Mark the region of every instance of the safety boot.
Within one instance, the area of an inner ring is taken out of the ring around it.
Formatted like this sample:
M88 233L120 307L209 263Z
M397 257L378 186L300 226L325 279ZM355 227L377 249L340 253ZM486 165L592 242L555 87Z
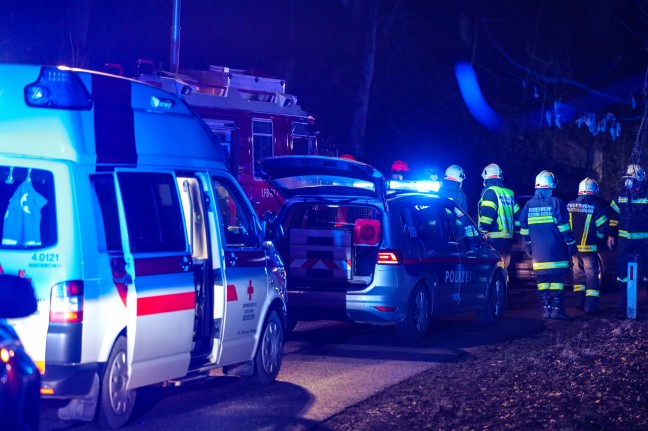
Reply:
M572 317L568 315L564 309L564 302L562 296L552 298L552 309L551 318L559 320L572 320Z
M552 309L551 298L547 296L546 296L542 298L543 306L543 318L546 319L550 319L552 314Z
M599 298L595 296L587 296L585 299L584 307L584 311L588 314L596 314L599 312L598 301L599 303Z

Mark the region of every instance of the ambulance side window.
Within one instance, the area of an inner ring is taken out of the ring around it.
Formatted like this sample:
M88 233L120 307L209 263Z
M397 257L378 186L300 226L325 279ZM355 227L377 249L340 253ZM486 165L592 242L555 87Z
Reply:
M222 228L226 244L226 248L247 247L254 247L258 245L258 237L256 228L254 218L247 207L244 203L242 196L238 193L234 186L224 179L213 178L212 181L215 195L217 208L221 216Z
M163 173L147 173L119 172L118 176L127 222L130 248L132 253L187 251L187 243L183 220L183 215L178 195L177 185L172 175Z
M117 201L114 180L112 175L96 175L91 177L91 181L93 185L95 194L95 211L99 211L101 216L96 218L102 221L105 238L101 238L101 234L97 234L100 240L100 251L117 252L122 251L121 234L119 221ZM101 239L105 240L105 244L101 244Z

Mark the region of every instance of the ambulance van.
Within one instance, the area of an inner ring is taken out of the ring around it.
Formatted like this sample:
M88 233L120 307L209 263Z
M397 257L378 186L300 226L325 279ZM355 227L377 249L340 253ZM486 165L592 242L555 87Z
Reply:
M243 376L259 384L274 382L282 362L286 316L285 272L282 261L266 235L245 194L225 168L224 158L208 127L180 97L138 81L80 69L1 64L0 73L0 274L27 279L34 286L39 310L29 317L9 321L42 374L41 395L45 398L70 400L58 411L60 419L96 420L113 429L126 424L132 413L138 388L154 384L176 384L220 373Z

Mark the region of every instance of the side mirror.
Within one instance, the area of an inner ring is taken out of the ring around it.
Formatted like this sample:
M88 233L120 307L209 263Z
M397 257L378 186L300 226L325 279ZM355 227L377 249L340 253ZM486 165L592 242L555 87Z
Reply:
M14 275L0 274L0 318L19 318L26 317L34 313L37 309L37 303L34 290L30 282L26 279Z
M279 222L275 214L270 211L266 211L262 217L262 227L265 240L270 241L276 241L282 237L284 233L282 225Z

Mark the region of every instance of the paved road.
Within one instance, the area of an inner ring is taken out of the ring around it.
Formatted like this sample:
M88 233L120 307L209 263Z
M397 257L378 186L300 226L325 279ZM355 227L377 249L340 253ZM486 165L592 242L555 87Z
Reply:
M298 430L305 429L370 396L425 370L444 362L455 361L476 353L476 348L520 337L526 337L543 330L548 322L540 318L541 310L532 288L512 288L509 311L504 321L494 326L481 326L471 314L436 322L433 332L421 342L411 345L401 344L393 327L380 327L338 322L301 322L287 340L284 361L278 382L264 388L254 388L233 377L223 376L174 388L147 388L141 391L136 416L126 430ZM44 407L41 421L43 430L98 430L98 424L62 422L56 418L56 402L47 402Z

